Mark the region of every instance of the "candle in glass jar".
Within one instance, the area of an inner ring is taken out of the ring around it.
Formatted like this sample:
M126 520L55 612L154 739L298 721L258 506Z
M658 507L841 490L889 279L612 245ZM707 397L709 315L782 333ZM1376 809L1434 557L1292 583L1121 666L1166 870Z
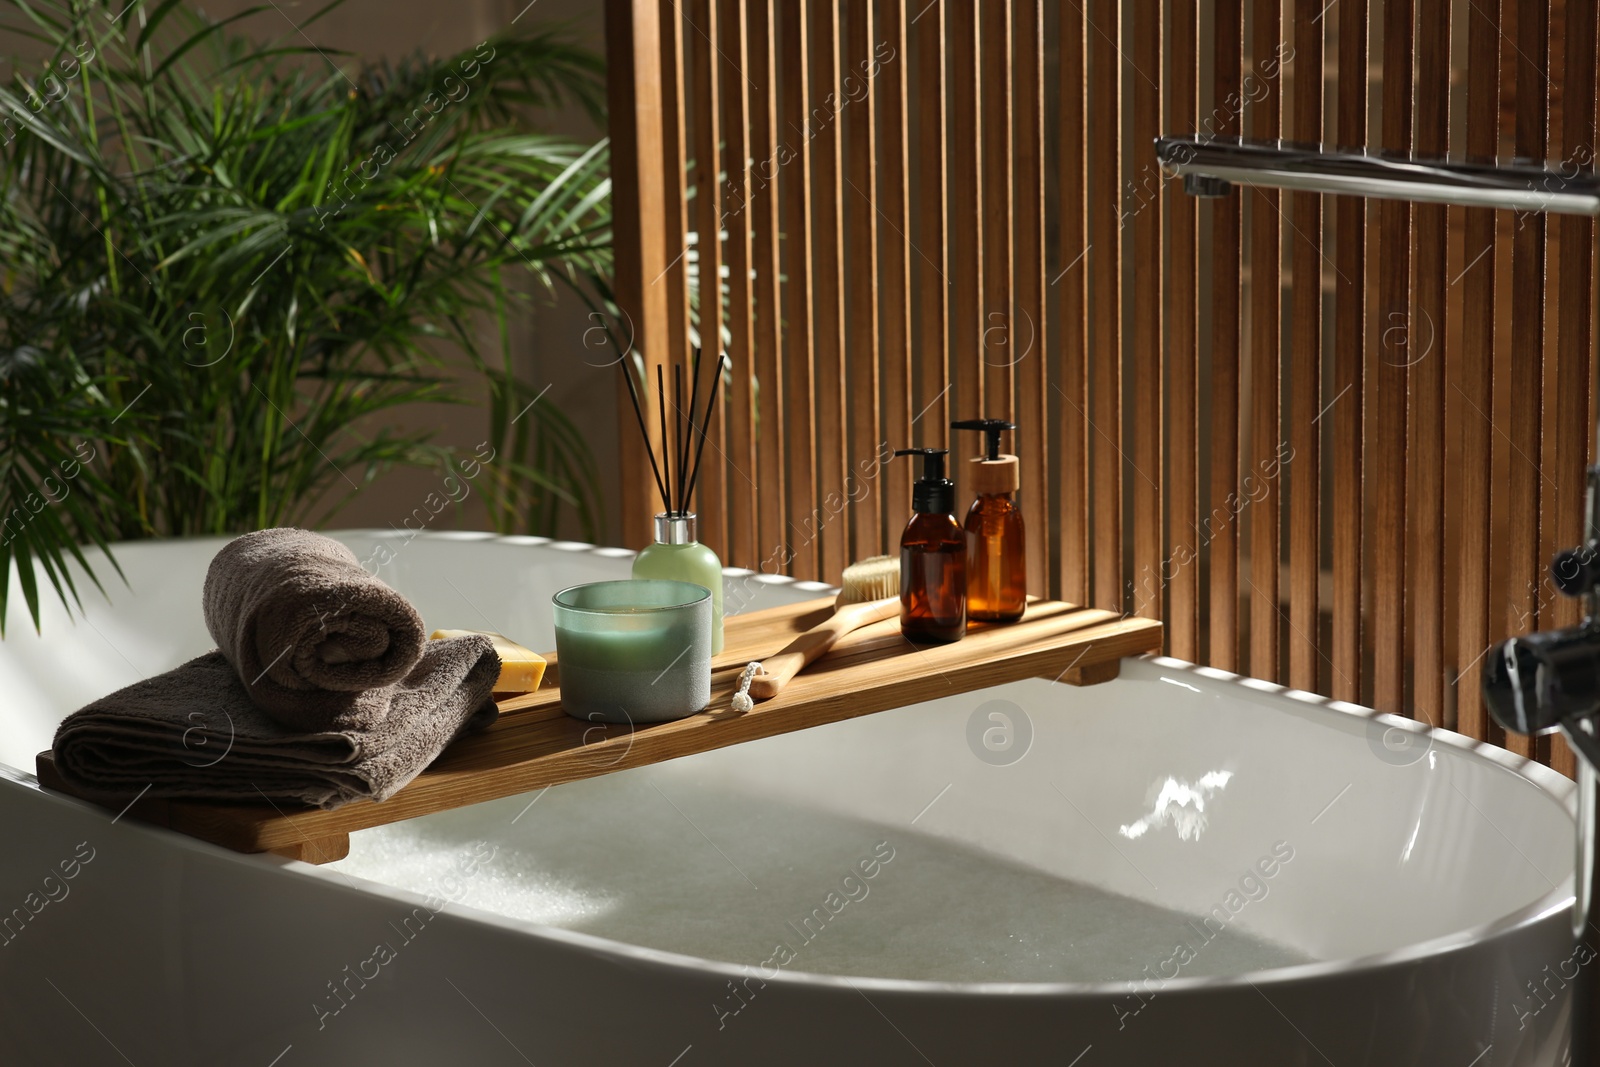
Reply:
M574 586L555 594L554 603L558 672L563 708L572 716L590 721L633 723L665 721L698 713L709 703L711 645L711 593L706 587L679 581L638 579Z

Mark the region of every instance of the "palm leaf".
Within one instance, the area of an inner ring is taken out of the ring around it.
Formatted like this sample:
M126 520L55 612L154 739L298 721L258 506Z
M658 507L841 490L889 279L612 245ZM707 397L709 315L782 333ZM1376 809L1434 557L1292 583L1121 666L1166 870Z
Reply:
M388 425L391 414L416 404L473 402L472 383L452 370L463 360L476 371L505 455L482 485L497 529L551 531L568 516L589 537L600 523L598 474L579 429L548 405L525 408L534 395L505 346L490 360L475 327L485 313L503 329L524 271L546 291L609 271L607 150L525 131L528 109L573 102L597 111L604 92L599 60L551 33L496 39L482 49L435 61L418 56L345 74L292 62L317 48L240 39L228 20L210 22L177 0L161 0L116 23L87 0L0 0L59 63L81 42L93 51L65 97L33 112L22 85L0 86L0 106L24 111L0 154L0 524L20 506L29 518L0 547L0 567L18 566L22 599L37 626L43 584L67 604L78 604L77 571L101 584L80 548L132 537L234 532L277 521L328 521L358 490L397 465L450 469L452 447ZM404 144L389 124L453 71L472 92L438 111ZM28 507L49 474L71 458L75 441L95 448L66 497L38 512ZM10 586L0 580L0 625Z

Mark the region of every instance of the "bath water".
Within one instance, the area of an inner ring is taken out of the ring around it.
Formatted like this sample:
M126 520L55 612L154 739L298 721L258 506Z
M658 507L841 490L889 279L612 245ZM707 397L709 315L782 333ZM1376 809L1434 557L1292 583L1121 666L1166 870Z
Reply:
M1052 875L916 829L835 815L759 794L705 784L666 765L571 784L352 834L350 856L329 868L493 912L633 944L752 967L771 961L789 972L962 982L1133 982L1158 973L1181 942L1194 950L1182 977L1229 975L1311 961L1301 952L1227 928L1206 940L1199 919ZM494 858L464 878L452 877L480 840L494 846Z

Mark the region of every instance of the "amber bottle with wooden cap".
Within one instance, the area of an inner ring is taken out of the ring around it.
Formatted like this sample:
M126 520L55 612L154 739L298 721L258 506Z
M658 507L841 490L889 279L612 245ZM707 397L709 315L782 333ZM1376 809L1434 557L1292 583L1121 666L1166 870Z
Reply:
M965 518L967 590L967 610L970 618L982 621L1015 621L1023 616L1026 604L1025 532L1022 514L1014 496L1021 485L1018 457L1000 452L1000 433L1017 428L1013 423L995 419L977 419L952 422L950 427L985 433L985 452L968 465L976 496Z
M953 516L954 484L945 478L944 462L949 450L922 448L897 450L896 456L921 455L924 462L923 476L915 482L913 493L913 513L901 537L901 630L913 642L949 643L964 637L966 626L966 537Z

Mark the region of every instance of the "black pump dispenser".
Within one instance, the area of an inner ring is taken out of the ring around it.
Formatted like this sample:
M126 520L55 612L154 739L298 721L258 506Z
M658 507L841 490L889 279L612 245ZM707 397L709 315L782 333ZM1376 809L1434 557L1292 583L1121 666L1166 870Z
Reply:
M954 484L945 477L945 459L949 449L920 448L898 449L894 456L917 455L923 457L923 475L914 483L912 505L914 511L921 513L949 514L954 508Z
M1000 457L1000 436L1003 431L1016 430L1016 424L998 419L982 418L950 422L951 428L983 432L985 436L985 458L990 461L997 461Z
M900 613L902 633L913 642L949 642L959 640L965 633L967 617L966 534L951 512L954 501L954 484L944 476L948 449L911 448L898 450L896 456L921 456L924 464L922 475L914 484L911 515L900 537Z

